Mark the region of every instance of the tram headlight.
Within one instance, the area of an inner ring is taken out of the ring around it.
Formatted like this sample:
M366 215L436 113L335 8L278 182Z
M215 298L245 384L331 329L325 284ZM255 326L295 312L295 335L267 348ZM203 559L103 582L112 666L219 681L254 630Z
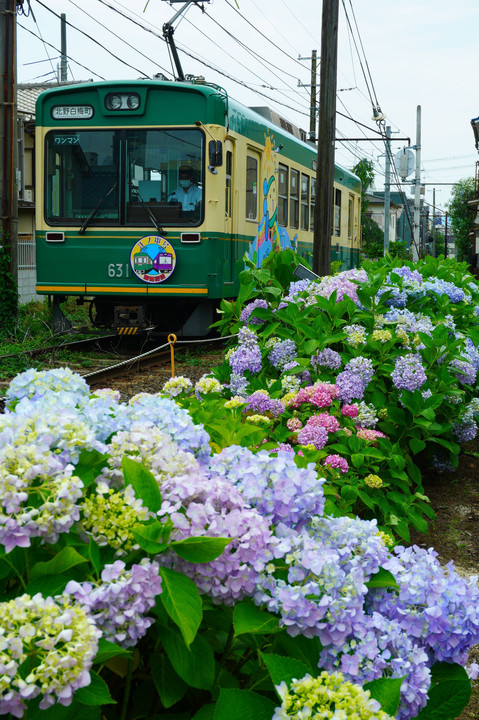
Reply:
M127 102L127 104L129 109L134 110L138 109L138 108L140 104L140 100L139 96L136 93L128 95Z
M121 95L117 94L108 94L105 100L106 109L111 110L116 110L121 109L122 104L122 100Z
M135 111L139 109L140 105L140 95L136 93L120 92L122 93L108 93L105 98L105 108L109 111Z

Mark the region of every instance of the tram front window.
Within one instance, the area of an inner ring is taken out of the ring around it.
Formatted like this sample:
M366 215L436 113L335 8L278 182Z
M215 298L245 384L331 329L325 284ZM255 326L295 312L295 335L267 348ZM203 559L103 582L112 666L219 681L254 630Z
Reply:
M130 224L144 225L148 223L148 211L152 213L161 225L199 225L203 212L203 133L197 129L142 130L127 131L126 148L127 165L126 222Z
M80 224L96 209L94 223L118 224L119 220L119 203L120 153L116 133L112 131L82 131L66 132L49 132L46 142L46 217L47 221Z
M155 130L136 128L137 129L52 131L46 135L45 189L45 215L47 223L84 226L85 221L90 225L123 225L152 226L152 215L159 225L199 225L204 215L204 136L199 129L169 129ZM188 175L188 188L185 179L185 167Z

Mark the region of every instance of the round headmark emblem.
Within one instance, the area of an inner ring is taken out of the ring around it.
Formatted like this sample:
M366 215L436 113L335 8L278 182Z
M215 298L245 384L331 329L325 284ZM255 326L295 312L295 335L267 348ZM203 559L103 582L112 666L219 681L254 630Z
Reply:
M142 238L136 242L131 251L130 256L130 262L132 270L137 277L148 284L156 284L161 283L168 279L174 271L176 264L176 254L171 244L165 239L160 236L154 235L150 235Z

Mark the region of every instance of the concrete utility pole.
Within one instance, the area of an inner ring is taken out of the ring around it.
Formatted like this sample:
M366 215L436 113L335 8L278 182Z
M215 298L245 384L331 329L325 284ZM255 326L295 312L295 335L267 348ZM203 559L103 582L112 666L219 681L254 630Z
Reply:
M420 237L420 174L421 152L421 106L417 105L416 148L415 184L414 218L414 232L412 252L412 258L415 263L419 259Z
M433 237L432 244L432 256L436 258L436 205L435 192L435 188L433 188L433 224L432 239Z
M391 127L386 125L385 150L385 183L384 206L384 254L389 253L390 231L390 159L391 151L390 147L391 131Z
M68 79L68 73L67 50L67 43L66 20L66 14L62 13L60 17L61 17L61 52L60 75L60 81L65 83Z
M337 49L339 0L323 0L322 14L320 93L318 133L318 150L316 180L316 192L314 216L313 253L313 272L321 276L329 275L331 271L331 243L333 220L333 194L335 147L337 68Z
M312 49L311 68L311 84L310 107L310 127L309 140L315 143L317 138L316 135L316 124L317 102L317 51Z
M1 225L0 230L0 245L6 248L10 256L10 270L16 282L17 279L17 243L18 221L18 202L16 173L17 161L17 138L16 71L16 0L0 0L0 74L1 78L0 89L0 201L1 205L0 212Z

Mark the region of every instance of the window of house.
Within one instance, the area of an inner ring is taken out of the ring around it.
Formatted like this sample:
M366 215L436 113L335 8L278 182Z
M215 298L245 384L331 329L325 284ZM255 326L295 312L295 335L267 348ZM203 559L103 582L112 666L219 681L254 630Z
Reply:
M283 165L279 165L278 174L278 221L279 225L286 226L288 223L288 168Z
M257 191L258 185L258 162L257 158L250 155L247 156L246 173L246 218L249 220L257 220L257 205L258 195Z
M309 230L309 192L310 180L309 176L302 174L301 177L301 230Z
M290 226L293 228L298 228L299 226L299 171L291 169L290 178Z

